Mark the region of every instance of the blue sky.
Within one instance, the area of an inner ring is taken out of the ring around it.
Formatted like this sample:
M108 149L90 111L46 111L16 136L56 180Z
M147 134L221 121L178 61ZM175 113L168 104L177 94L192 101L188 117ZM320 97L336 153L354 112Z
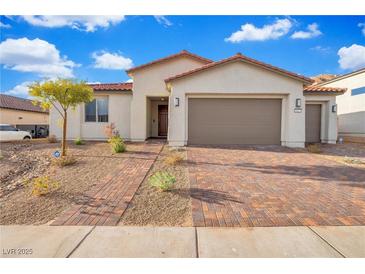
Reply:
M0 60L1 64L1 92L26 97L26 85L32 81L58 77L74 77L91 82L119 82L129 80L123 69L142 64L180 51L184 49L214 60L225 58L239 52L245 55L306 76L312 76L323 73L342 74L365 66L365 16L292 16L288 17L278 16L170 16L158 17L148 16L78 17L57 16L45 17L34 16L22 17L15 16L9 17L1 16Z

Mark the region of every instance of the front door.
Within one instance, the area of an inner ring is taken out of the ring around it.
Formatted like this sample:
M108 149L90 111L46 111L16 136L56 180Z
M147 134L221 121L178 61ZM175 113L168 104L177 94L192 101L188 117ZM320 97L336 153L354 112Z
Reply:
M168 105L158 105L158 135L161 136L167 136L168 122Z

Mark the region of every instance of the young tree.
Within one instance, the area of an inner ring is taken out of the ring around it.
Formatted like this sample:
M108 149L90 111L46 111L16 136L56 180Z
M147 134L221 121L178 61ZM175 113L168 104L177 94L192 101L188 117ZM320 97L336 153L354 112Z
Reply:
M84 81L80 81L67 79L58 79L56 80L52 80L41 83L37 82L29 86L29 94L34 97L33 102L39 105L44 109L50 109L51 106L59 113L63 120L62 143L62 151L61 155L64 156L66 155L67 118L67 112L69 108L74 108L81 103L87 103L93 101L93 89L89 86Z

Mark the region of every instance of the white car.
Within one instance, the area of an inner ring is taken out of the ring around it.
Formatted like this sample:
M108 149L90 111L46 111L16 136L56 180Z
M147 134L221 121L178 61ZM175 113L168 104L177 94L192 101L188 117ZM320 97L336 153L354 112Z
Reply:
M22 131L10 125L6 124L0 124L0 141L4 141L23 140L29 140L32 138L30 133L26 131Z

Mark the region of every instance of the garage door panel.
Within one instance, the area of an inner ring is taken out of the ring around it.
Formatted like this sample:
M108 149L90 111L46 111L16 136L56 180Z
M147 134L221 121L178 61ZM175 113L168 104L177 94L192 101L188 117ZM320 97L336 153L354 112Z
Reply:
M281 126L281 99L246 99L206 98L189 98L188 121L188 144L280 144Z

